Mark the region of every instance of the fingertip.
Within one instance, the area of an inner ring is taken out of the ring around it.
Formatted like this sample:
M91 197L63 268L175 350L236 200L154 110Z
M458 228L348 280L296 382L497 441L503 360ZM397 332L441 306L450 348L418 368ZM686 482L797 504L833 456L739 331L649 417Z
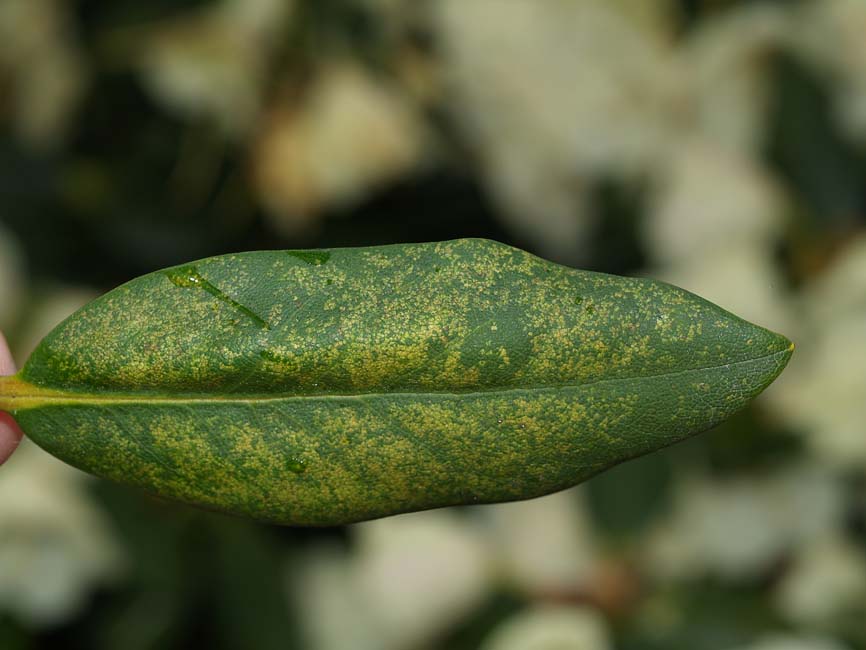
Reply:
M13 418L8 413L0 412L0 465L2 465L12 454L19 445L23 435L22 431ZM15 364L10 352L8 345L2 332L0 332L0 375L10 375L16 372Z
M20 444L23 434L21 430L10 414L0 412L0 465L6 462Z

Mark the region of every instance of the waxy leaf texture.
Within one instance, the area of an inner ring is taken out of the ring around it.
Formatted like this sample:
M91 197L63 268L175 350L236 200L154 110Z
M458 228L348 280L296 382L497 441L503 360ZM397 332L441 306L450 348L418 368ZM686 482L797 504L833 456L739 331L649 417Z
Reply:
M492 241L467 239L436 243L305 251L263 251L219 256L141 276L90 303L48 334L16 377L0 379L0 409L12 413L28 436L53 455L90 473L140 487L159 496L258 519L293 525L334 525L443 506L527 499L570 487L622 461L654 451L710 428L740 409L778 377L794 350L787 338L749 323L688 292L660 282L573 270Z

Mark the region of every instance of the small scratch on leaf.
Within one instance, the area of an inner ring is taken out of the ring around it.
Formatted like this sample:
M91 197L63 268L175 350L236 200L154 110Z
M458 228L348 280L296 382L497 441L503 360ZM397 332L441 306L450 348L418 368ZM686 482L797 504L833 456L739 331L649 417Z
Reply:
M270 325L264 319L247 307L231 298L214 285L204 278L195 266L189 265L168 269L162 273L176 286L184 288L200 288L243 314L263 329L270 330Z
M290 256L300 260L310 265L319 266L324 264L330 260L331 254L330 252L321 250L291 250L285 252Z

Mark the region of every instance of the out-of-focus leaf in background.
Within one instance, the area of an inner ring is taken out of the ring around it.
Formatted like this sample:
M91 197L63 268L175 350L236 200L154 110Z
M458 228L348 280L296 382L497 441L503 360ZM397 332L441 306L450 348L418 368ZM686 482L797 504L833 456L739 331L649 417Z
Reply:
M116 579L121 566L122 552L110 530L104 514L88 497L84 483L90 480L87 476L67 466L53 462L48 455L27 442L17 453L16 463L3 473L0 485L0 569L0 607L26 624L37 626L50 626L85 612L92 590L107 580Z

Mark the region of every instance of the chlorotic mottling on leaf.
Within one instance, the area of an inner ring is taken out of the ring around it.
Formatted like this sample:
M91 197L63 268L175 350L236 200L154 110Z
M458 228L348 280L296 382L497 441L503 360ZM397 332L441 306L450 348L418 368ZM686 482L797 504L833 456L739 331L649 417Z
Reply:
M785 366L794 347L786 338L751 324L686 291L648 279L617 277L566 268L486 239L436 243L318 251L266 251L221 256L139 277L85 306L46 337L17 376L0 379L0 409L11 412L28 435L46 450L78 468L188 503L285 524L331 525L450 505L526 499L572 486L615 464L661 448L709 428L740 409L772 382Z

